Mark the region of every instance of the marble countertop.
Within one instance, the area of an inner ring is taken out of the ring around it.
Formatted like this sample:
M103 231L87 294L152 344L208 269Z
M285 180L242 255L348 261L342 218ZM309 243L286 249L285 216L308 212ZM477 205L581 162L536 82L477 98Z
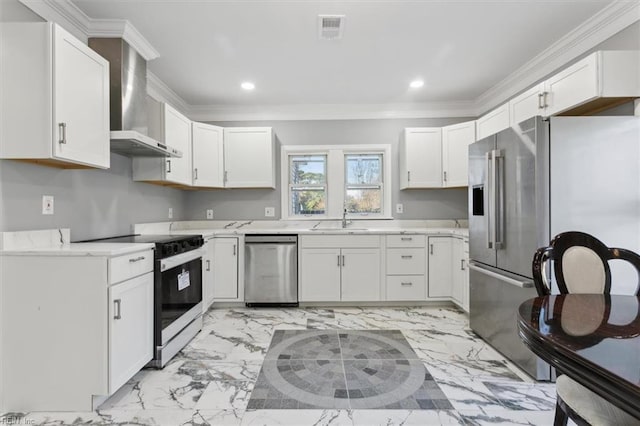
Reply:
M0 256L97 256L114 257L142 251L155 248L153 243L111 243L101 242L71 243L69 229L51 229L47 230L8 232L0 233Z
M342 229L337 221L307 221L303 222L287 221L183 221L140 224L135 225L134 232L143 234L166 233L177 235L199 234L206 238L215 236L255 234L287 234L310 235L356 235L379 234L398 234L455 235L463 237L468 237L468 229L453 226L455 221L360 221L351 223L347 228Z

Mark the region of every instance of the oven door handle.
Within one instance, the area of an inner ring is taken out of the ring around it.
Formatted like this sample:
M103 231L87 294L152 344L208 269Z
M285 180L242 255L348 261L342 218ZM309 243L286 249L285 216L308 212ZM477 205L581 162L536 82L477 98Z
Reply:
M169 257L164 259L160 259L160 271L162 272L173 268L197 259L202 257L206 252L205 248L201 248L184 253Z

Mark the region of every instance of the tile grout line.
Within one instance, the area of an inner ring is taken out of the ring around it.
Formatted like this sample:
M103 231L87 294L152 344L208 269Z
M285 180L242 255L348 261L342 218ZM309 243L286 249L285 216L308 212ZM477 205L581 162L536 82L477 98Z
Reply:
M340 352L340 360L342 367L345 386L345 390L347 394L347 398L349 410L352 410L351 405L351 399L349 395L349 388L347 382L345 365L344 364L343 352L341 343L340 338L340 331L336 330L337 335L338 339L338 343Z

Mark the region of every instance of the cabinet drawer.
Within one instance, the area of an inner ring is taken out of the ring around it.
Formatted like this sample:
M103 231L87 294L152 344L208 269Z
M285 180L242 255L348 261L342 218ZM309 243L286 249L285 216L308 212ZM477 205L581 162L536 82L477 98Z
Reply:
M387 247L393 248L416 247L420 248L424 248L426 243L426 239L425 235L386 235L386 241Z
M320 236L310 235L301 235L299 238L299 247L302 248L380 248L380 235L324 235Z
M387 274L393 275L424 274L426 261L425 254L425 249L414 248L402 249L393 248L395 249L387 249L387 256L386 260Z
M109 259L109 284L114 284L145 273L153 271L154 265L154 261L153 250L146 250L125 255Z
M399 301L426 300L426 283L424 275L398 275L396 276L387 276L386 283L386 300L391 301Z

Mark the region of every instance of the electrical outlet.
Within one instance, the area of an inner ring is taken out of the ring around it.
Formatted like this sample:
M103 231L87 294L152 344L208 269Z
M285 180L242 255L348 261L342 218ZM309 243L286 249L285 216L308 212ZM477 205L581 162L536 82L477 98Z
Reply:
M265 217L274 217L275 215L275 208L273 207L265 207Z
M54 213L54 196L48 195L43 195L42 200L42 214L45 215L53 215Z
M403 212L404 214L404 209L403 204L399 203L397 204L396 205L396 213L402 214Z
M206 212L206 218L209 219L213 219L213 209L207 209Z
M169 207L168 212L168 218L171 219L173 218L173 208L171 207Z

